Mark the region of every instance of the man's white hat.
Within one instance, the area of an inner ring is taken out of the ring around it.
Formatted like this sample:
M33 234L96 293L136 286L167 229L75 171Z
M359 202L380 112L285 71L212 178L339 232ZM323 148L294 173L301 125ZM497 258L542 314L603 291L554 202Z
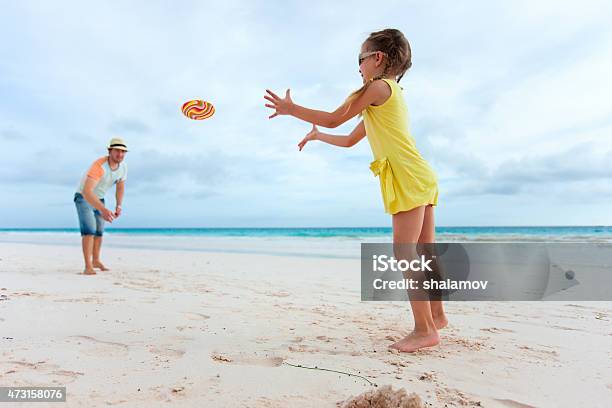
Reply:
M127 146L125 142L122 138L115 137L110 140L108 147L108 149L117 149L122 150L127 152L128 151Z

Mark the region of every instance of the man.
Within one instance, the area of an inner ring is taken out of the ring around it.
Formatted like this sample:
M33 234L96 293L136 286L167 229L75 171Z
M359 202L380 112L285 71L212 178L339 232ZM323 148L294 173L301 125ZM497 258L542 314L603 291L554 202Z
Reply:
M128 148L122 138L112 138L108 146L108 155L98 159L93 163L82 179L74 198L80 225L80 230L82 238L82 247L85 264L84 274L89 275L96 274L94 267L103 271L108 270L100 260L100 253L105 220L110 222L121 215L121 208L127 176L127 166L123 161ZM116 207L114 212L106 208L104 202L104 197L107 191L114 183L116 187Z

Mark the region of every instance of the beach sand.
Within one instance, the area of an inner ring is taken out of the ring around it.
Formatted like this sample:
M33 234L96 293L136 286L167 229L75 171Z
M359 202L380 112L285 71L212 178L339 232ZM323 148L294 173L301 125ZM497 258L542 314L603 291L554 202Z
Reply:
M441 345L412 354L396 354L386 348L413 327L407 302L360 302L360 266L358 258L333 258L263 254L127 248L108 245L103 248L103 259L111 271L92 276L80 275L83 260L76 240L65 242L42 237L34 243L0 241L0 386L67 386L67 407L123 406L128 407L180 406L185 407L332 407L355 396L387 386L417 394L427 407L464 406L505 407L612 407L612 304L604 302L448 302L449 326L441 331ZM130 238L146 246L148 237ZM344 373L303 368L296 365L339 371ZM60 405L36 403L36 407Z

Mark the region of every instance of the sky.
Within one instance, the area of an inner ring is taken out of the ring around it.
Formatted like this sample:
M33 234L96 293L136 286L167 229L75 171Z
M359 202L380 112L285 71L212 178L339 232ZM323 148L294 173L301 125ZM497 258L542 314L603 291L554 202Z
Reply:
M420 151L438 174L440 193L435 224L442 226L549 225L612 225L612 49L611 2L601 1L384 1L294 1L156 1L55 1L3 2L0 18L0 139L0 228L62 228L79 226L72 198L83 174L95 159L104 156L111 136L124 137L130 150L126 157L129 171L122 214L113 227L318 227L391 226L391 217L384 212L379 182L368 168L373 156L366 139L348 150L312 141L301 153L296 146L312 126L286 115L272 118L263 98L267 88L282 94L289 87L294 102L310 108L333 111L361 82L356 59L361 45L371 32L390 27L400 29L412 44L413 66L400 82L409 108L411 132ZM215 104L216 114L203 122L182 117L180 106L189 99L203 99ZM338 128L322 131L348 135L360 119L354 118ZM107 193L107 203L113 204L114 190Z

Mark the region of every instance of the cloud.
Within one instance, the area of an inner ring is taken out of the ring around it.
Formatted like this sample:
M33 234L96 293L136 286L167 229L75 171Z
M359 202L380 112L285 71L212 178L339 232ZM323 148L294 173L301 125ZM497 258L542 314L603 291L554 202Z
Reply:
M0 132L0 137L8 141L17 141L25 139L25 135L24 135L20 132L14 129L5 129L1 131Z
M521 193L550 198L555 195L564 200L571 195L582 197L594 189L600 192L612 192L612 185L608 182L612 172L612 150L600 152L596 144L590 143L583 143L561 152L544 155L532 155L516 159L511 159L503 162L491 173L473 177L469 181L451 189L453 195L462 196L485 195L491 194L498 195L516 195ZM607 184L609 188L600 187Z
M119 134L128 133L147 133L151 131L151 129L148 125L141 121L137 119L129 118L123 118L112 121L108 128L111 132Z

